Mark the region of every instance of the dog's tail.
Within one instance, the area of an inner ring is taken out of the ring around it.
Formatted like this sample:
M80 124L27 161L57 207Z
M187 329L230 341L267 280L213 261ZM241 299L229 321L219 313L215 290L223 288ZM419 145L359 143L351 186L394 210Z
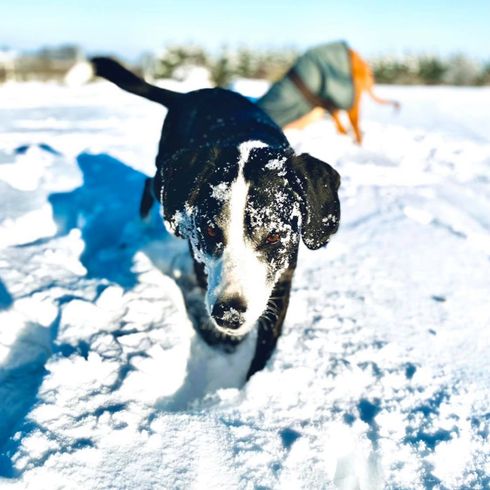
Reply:
M372 86L368 86L367 88L366 86L366 91L374 101L380 104L388 105L392 105L396 110L400 110L400 104L399 102L395 100L385 99L378 97L374 92Z
M373 89L375 82L373 73L370 67L366 61L362 59L360 55L356 51L349 49L353 82L359 95L363 90L367 92L372 99L377 103L391 105L396 109L400 109L400 104L398 101L394 100L383 99L379 97L374 93Z
M125 68L115 60L107 57L95 57L90 60L95 75L102 77L114 83L122 89L150 100L161 104L169 108L175 104L184 94L157 87L148 83Z

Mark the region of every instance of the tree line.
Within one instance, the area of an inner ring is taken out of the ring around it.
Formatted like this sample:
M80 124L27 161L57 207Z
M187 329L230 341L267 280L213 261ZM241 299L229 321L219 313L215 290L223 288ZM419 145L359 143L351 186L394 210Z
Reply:
M207 69L211 82L218 86L226 87L235 79L240 78L276 80L285 74L300 52L293 48L267 49L252 49L247 47L223 48L212 53L197 45L173 45L157 54L153 53L144 55L131 68L149 78L175 78L182 68L199 66ZM384 57L368 60L378 83L409 85L448 85L471 86L490 85L490 62L478 62L464 55L456 55L444 58L430 55L419 55L400 58ZM65 72L74 64L85 58L83 52L78 46L64 45L51 48L42 48L38 51L22 54L2 65L2 59L0 55L0 81L10 79L22 80L39 79L43 80L62 79Z
M243 47L234 49L223 49L217 53L210 53L198 46L170 46L154 59L152 72L155 78L171 78L177 68L185 65L204 66L209 70L211 79L217 86L227 86L234 78L254 78L275 81L285 74L300 52L294 49L276 49L260 50ZM443 58L429 55L409 56L402 58L383 57L369 60L377 83L411 85L446 85L469 86L490 85L490 62L481 63L461 54Z

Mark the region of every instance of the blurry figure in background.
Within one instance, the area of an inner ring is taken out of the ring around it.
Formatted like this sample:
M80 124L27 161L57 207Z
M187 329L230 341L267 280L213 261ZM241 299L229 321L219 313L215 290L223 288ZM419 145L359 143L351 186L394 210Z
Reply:
M381 99L373 93L374 78L368 65L357 53L349 48L346 42L340 41L326 44L310 49L297 59L289 71L283 78L272 85L268 91L257 103L279 125L285 129L295 128L300 129L321 118L328 111L332 117L339 133L347 135L347 131L340 121L339 114L340 110L346 111L354 132L355 141L361 145L362 136L359 126L359 109L362 91L366 91L377 103L393 105L397 110L400 106L397 101Z

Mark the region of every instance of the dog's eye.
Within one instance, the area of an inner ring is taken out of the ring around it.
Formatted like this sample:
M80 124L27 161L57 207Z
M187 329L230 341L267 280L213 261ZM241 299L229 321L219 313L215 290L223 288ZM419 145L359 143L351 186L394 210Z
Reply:
M281 235L278 233L271 233L266 237L265 242L266 244L271 245L278 243L281 238Z
M211 225L209 225L206 230L206 232L208 236L213 238L217 237L218 233L218 229L215 227Z

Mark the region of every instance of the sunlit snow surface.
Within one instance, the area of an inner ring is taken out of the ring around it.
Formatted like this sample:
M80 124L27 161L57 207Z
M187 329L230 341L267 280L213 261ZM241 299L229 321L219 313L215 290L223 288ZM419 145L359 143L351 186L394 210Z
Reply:
M349 137L336 135L330 120L287 134L298 153L306 151L332 164L341 174L342 221L339 233L324 251L301 251L283 336L267 367L242 386L253 347L253 336L233 355L211 349L195 336L183 300L192 308L196 298L186 244L165 233L156 208L149 222L139 222L137 208L144 177L152 172L164 109L104 83L78 88L33 84L0 86L0 471L2 488L60 489L259 488L349 489L486 488L490 485L489 437L490 407L490 89L378 87L379 94L398 98L403 104L399 115L366 102L361 119L366 141L358 148Z

